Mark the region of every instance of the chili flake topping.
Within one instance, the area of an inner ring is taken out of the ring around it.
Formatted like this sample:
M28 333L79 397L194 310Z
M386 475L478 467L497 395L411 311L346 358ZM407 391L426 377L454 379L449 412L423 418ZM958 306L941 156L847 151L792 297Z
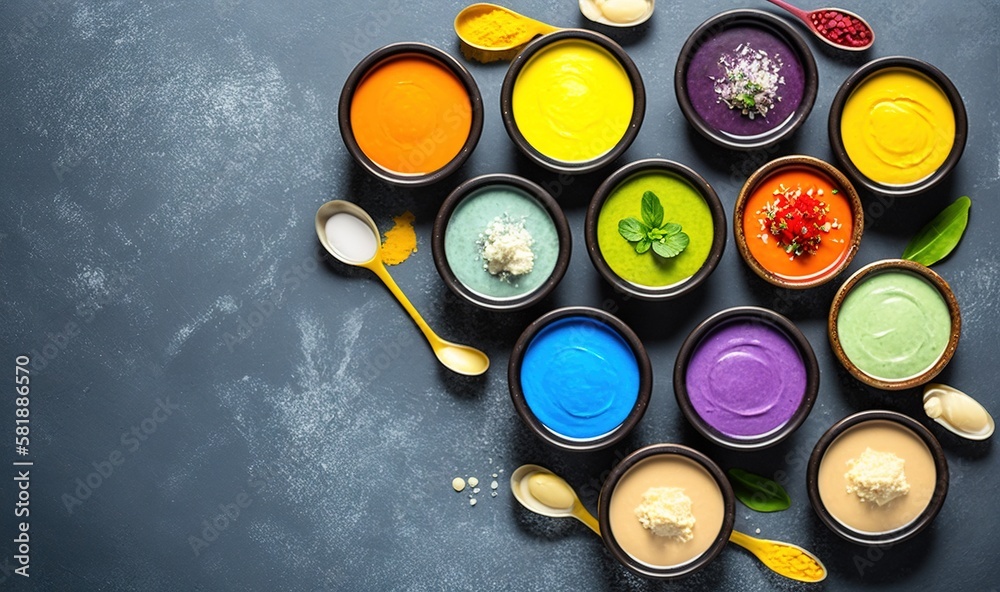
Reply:
M790 255L790 259L806 254L815 254L822 243L823 235L843 225L835 218L831 221L826 217L831 208L821 199L824 190L811 187L805 190L800 187L789 188L782 184L773 193L776 199L767 203L763 209L756 212L762 233L756 236L766 244L770 235L775 238L777 246Z

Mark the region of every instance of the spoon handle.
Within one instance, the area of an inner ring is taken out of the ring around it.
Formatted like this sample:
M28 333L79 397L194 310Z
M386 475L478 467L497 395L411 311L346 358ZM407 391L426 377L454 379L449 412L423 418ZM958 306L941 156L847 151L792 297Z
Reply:
M577 501L573 509L573 515L588 527L596 534L600 536L600 531L599 524L596 518L583 506L581 502Z
M806 11L798 8L782 0L767 0L784 9L797 17L811 26L811 21L809 17L809 13Z
M431 328L422 317L396 283L382 263L377 258L369 264L364 266L374 273L382 281L403 307L416 324L427 340L432 348L436 349L441 344L441 339Z

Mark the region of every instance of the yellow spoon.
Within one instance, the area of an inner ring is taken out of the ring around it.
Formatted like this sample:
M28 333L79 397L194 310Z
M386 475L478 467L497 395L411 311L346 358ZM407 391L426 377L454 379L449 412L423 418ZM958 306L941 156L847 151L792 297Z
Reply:
M460 39L470 47L487 52L504 52L524 45L536 36L553 32L559 30L558 28L522 15L512 10L498 5L487 3L477 3L469 6L459 12L454 21L454 28ZM476 27L475 20L479 17L498 12L502 14L504 21L516 26L507 31L494 27L490 28L491 35L487 37L478 37L472 33Z
M512 492L517 500L527 509L538 514L550 517L574 517L586 525L600 537L599 525L595 517L583 506L574 490L565 480L539 465L528 464L520 467L513 472L510 480Z
M511 474L511 488L516 499L528 510L549 517L574 517L584 523L596 534L600 535L598 520L582 505L572 487L564 480L547 469L537 465L529 464L518 468ZM827 570L817 557L799 546L783 542L755 538L734 530L729 541L750 551L766 566L779 575L802 582L819 582L826 578Z
M473 376L482 374L489 368L489 358L482 352L469 346L453 343L441 338L431 329L391 277L382 262L380 235L377 227L366 211L354 204L340 199L324 203L317 212L315 219L315 228L320 241L324 247L333 257L346 264L368 269L381 279L419 327L440 362L446 367L459 374Z
M819 582L825 579L828 572L824 565L815 555L799 546L785 542L754 538L733 529L729 541L749 551L759 559L762 563L773 571L785 577L798 581L812 583Z

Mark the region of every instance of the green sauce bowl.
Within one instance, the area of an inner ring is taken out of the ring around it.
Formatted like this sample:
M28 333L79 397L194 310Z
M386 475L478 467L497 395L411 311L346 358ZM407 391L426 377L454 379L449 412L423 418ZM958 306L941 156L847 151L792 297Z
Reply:
M961 316L958 303L949 285L941 276L922 264L902 259L890 259L871 263L854 273L838 290L832 303L828 319L828 335L833 352L842 365L856 378L867 385L886 390L904 390L925 384L938 375L951 360L957 348L961 329Z
M727 232L726 215L717 194L704 178L687 166L665 159L652 158L629 163L611 174L597 189L587 210L585 224L585 239L588 255L600 275L618 291L645 300L669 300L691 292L704 282L715 269L724 252ZM634 243L628 241L618 233L619 220L630 217L641 220L642 195L651 190L658 198L664 210L664 222L678 223L690 239L687 247L676 257L664 258L650 250L641 254L636 252Z

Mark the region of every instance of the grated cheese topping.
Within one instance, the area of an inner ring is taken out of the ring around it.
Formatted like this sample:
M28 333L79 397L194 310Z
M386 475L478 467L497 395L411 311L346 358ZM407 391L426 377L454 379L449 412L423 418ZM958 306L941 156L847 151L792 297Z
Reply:
M909 492L910 486L906 479L904 468L905 460L890 452L880 452L868 447L858 458L847 460L848 470L844 475L847 480L847 493L853 493L863 502L873 502L880 507Z
M642 501L635 509L635 514L643 527L658 536L672 538L680 542L686 542L693 538L693 529L696 520L691 510L692 501L684 492L683 488L669 487L658 487L648 489L643 496Z
M485 262L484 267L491 275L499 275L501 279L506 279L510 276L519 276L532 272L534 260L534 254L531 248L534 242L532 236L525 227L524 220L513 221L497 216L488 226L482 237L482 255Z

